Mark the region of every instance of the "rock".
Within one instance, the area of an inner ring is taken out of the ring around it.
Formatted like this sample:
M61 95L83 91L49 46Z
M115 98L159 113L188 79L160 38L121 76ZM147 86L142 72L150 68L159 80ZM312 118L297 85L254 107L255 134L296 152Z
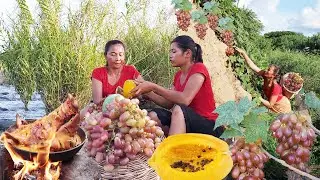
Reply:
M0 106L0 111L8 111L8 109L6 108L1 108Z
M84 179L91 180L97 180L101 178L100 172L100 168L97 162L92 158L88 157L85 151L85 150L84 146L70 162L63 162L62 169L61 180L86 180Z
M231 100L239 101L243 97L248 96L249 99L252 99L251 95L247 91L243 89L239 80L235 76L233 72L231 67L227 67L227 62L228 58L225 53L227 46L217 38L214 31L208 27L207 33L203 40L197 37L196 31L194 27L194 24L192 20L187 32L179 30L178 35L187 35L193 38L195 42L199 44L202 48L203 52L204 65L205 64L208 70L211 77L212 82L212 86L215 97L216 103L217 106ZM195 9L195 7L192 8Z

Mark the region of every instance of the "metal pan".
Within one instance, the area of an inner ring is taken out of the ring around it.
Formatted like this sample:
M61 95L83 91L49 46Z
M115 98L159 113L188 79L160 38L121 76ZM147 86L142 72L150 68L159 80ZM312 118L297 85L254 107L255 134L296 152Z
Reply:
M72 159L79 151L83 146L85 142L86 138L87 139L85 131L81 128L79 127L78 131L77 129L77 134L78 134L81 140L81 143L78 145L70 149L62 151L52 152L49 153L49 160L53 162L62 161L68 161ZM14 146L11 147L24 159L27 160L32 161L34 157L36 157L38 153L36 152L31 152L26 150L20 149ZM8 129L14 128L16 127L11 127Z

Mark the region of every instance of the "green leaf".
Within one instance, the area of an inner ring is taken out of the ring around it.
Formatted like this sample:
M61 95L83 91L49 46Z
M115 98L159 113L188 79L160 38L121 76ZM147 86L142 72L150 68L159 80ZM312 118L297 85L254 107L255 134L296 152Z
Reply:
M310 108L316 109L320 109L320 101L319 99L314 92L308 92L310 93L306 93L305 96L305 104Z
M208 22L208 18L207 20L206 16L203 16L199 18L199 23L202 24L206 24Z
M261 115L260 117L259 115L254 113L250 113L250 114L246 116L242 123L245 129L245 130L244 134L247 142L254 142L261 138L264 143L267 139L268 131L268 125L267 121L261 119Z
M237 108L238 108L236 102L234 101L229 101L221 105L216 108L215 112L219 114L218 118L216 120L214 129L222 125L238 124L243 120L243 116L242 113L239 112Z
M171 4L178 5L176 4L181 4L183 0L172 0Z
M173 8L177 9L181 9L182 8L182 4L183 0L172 0L171 4L174 4L175 7Z
M190 1L188 0L184 0L182 3L182 9L186 11L190 11L192 9L192 5Z
M258 114L264 113L268 112L268 109L265 107L257 107L253 109L252 108L252 112Z
M198 11L193 11L191 14L192 19L195 20L200 18L201 17L201 13Z
M227 139L230 138L234 137L243 136L243 133L240 131L236 129L230 128L231 129L226 129L220 137L221 138Z
M204 7L202 8L206 11L210 11L213 6L213 4L211 4L215 2L213 2L207 2L203 4Z
M232 129L236 129L237 130L242 131L240 126L237 124L230 124L230 126Z
M247 113L250 109L252 106L252 104L248 97L243 97L239 102L238 106L239 112L243 114L243 115L247 114Z

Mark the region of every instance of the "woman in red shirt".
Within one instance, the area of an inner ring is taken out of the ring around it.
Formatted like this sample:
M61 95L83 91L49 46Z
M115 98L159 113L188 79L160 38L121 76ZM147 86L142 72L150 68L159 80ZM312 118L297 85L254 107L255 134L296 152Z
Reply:
M219 137L223 131L223 127L219 127L214 131L213 129L218 115L213 112L215 109L215 101L212 89L210 76L202 60L202 51L200 45L196 44L190 36L178 36L171 42L170 57L170 61L173 67L179 67L180 69L175 75L172 89L167 89L151 82L145 81L137 81L138 86L132 90L136 95L145 94L145 96L159 105L165 108L163 109L158 108L149 113L150 117L158 122L160 126L169 126L169 135L184 133L199 133L210 134ZM171 111L167 110L166 109L171 109Z
M143 79L140 74L134 66L128 65L125 64L125 45L121 41L117 40L111 40L106 43L104 55L106 60L106 65L102 67L95 68L92 73L91 79L92 81L92 103L98 104L102 102L104 98L111 94L115 94L117 86L123 87L125 80ZM88 106L81 110L80 117L82 119L90 106Z
M262 70L253 63L253 62L248 56L245 52L245 51L239 48L235 48L239 53L245 60L245 61L252 70L260 76L262 76L264 80L263 89L263 91L267 99L267 100L260 98L261 102L268 108L274 112L279 113L286 113L291 112L291 105L289 99L285 96L283 96L282 91L282 87L278 84L277 79L278 75L279 77L279 72L280 68L277 66L272 64L270 65L269 66L267 70Z
M125 65L125 46L121 41L117 40L111 40L106 43L105 47L105 51L104 53L107 65L102 67L97 68L93 70L91 78L92 78L92 94L93 102L96 104L100 103L104 98L111 94L115 94L117 86L123 87L125 80L133 80L141 77L139 73L134 66L129 65Z

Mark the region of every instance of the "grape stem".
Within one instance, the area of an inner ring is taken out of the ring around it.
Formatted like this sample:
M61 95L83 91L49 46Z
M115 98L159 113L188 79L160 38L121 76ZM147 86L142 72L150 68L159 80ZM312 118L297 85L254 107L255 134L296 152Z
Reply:
M298 169L288 164L284 161L275 157L266 151L265 149L261 148L268 157L274 160L284 166L297 173L300 175L307 177L312 180L320 180L320 178L318 178L309 174Z
M317 135L320 135L320 130L319 130L315 127L313 125L309 120L308 123L308 124L310 127L311 128L314 130Z

